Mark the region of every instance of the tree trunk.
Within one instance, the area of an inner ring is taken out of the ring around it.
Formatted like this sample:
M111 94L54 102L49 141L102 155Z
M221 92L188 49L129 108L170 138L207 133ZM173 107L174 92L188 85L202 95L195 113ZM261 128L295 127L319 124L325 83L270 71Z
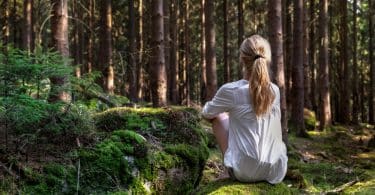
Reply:
M320 0L320 4L319 23L319 36L320 42L319 40L320 45L319 52L319 79L318 77L319 85L319 107L320 115L319 113L320 129L323 130L326 126L331 124L331 115L330 102L329 79L329 60L328 51L329 45L328 36L328 0Z
M191 99L190 98L190 87L191 83L190 76L191 72L190 53L190 30L189 25L190 27L189 6L189 1L185 1L184 20L185 21L184 26L184 68L185 66L184 75L184 82L185 80L184 87L184 92L185 98L184 96L185 102L183 103L187 106L191 105L190 104Z
M347 16L347 1L343 1L339 3L341 13L340 16L341 19L340 24L341 29L339 30L341 46L340 44L340 56L339 60L340 60L339 78L341 86L340 89L340 95L341 99L339 109L340 107L339 116L339 122L346 124L350 123L350 106L351 108L350 99L351 95L350 90L350 86L351 78L349 70L348 61L348 44L347 35L348 31Z
M239 49L244 39L244 29L243 12L243 0L239 0L237 1L238 11L238 39L237 44L238 42L238 47ZM238 79L242 79L243 77L243 68L241 64L242 63L239 63L238 70ZM255 17L255 12L253 16ZM206 0L208 1L210 0Z
M58 51L61 55L65 57L69 57L69 50L68 27L68 0L52 0L52 16L51 21L52 41L52 45L54 50ZM64 89L68 82L67 77L50 77L51 85L51 89L49 97L49 102L63 101L67 102L70 101L70 94ZM67 67L68 62L64 63Z
M73 23L74 24L73 31L73 47L72 49L74 53L73 55L74 59L75 71L75 76L78 78L82 77L81 76L81 70L80 66L76 66L81 64L80 55L80 35L79 27L80 23L79 18L78 4L77 0L73 0L72 5L72 10L74 18Z
M171 0L164 0L163 4L164 20L164 38L165 58L165 64L166 70L170 70L171 66L171 52L170 54L171 42L170 23L171 20L170 15L170 4L172 3ZM171 95L170 97L171 91L170 92L171 86L170 78L171 76L168 71L167 76L167 98L171 103Z
M316 81L315 77L316 66L315 47L315 0L310 0L310 26L309 42L310 66L310 74L311 72L310 83L311 88L310 91L310 100L313 111L314 110L316 114L317 112L316 92Z
M206 69L206 50L205 23L205 0L201 0L201 80L200 85L201 94L200 92L201 98L201 103L204 104L206 96L207 91L206 86L207 86Z
M33 0L24 0L24 11L23 9L24 17L24 23L23 44L23 48L30 53L33 49Z
M373 28L373 22L374 8L373 10L374 5L371 1L373 0L369 0L369 11L368 15L369 25L369 52L370 76L370 85L369 110L369 123L374 124L375 124L375 73L374 54L374 44L373 37L374 33Z
M152 52L150 62L151 67L152 65L151 76L152 81L151 84L152 98L153 106L156 107L166 106L167 102L166 94L167 92L167 86L165 65L164 46L164 32L163 9L163 0L152 0L152 43L151 41Z
M215 33L214 12L214 2L209 0L205 1L205 15L206 21L205 26L206 44L207 42L206 49L206 69L207 87L207 91L205 100L207 101L211 100L214 96L216 92L217 88L217 82L216 65L216 61L215 46L216 48L215 41Z
M309 15L307 11L307 2L303 2L304 10L305 10L303 16L303 27L304 25L303 32L303 61L304 81L304 107L311 110L312 109L312 105L310 97L311 91L311 85L310 80L311 82L310 65L310 58L309 60L311 49L309 52L309 27L308 29L309 23Z
M352 115L352 123L356 125L360 124L359 123L359 111L360 107L358 106L359 104L359 98L358 83L358 79L359 75L357 71L358 64L357 63L357 21L356 23L357 17L357 0L353 0L353 30L352 34L353 54L353 64L352 68L353 82L352 90L353 90L352 96L353 100Z
M292 74L293 54L294 50L293 49L293 33L292 16L293 16L291 8L292 6L292 0L285 0L286 2L285 8L286 6L285 14L286 12L285 18L286 22L285 29L286 29L285 34L285 45L286 51L285 49L285 54L286 74L285 72L286 80L286 91L287 105L291 105L292 93L292 85L291 87L292 79Z
M102 84L105 91L109 94L114 94L114 69L112 59L112 0L100 0L100 13L101 17L100 24L100 31L101 31L99 39L100 39L100 53L98 54L99 58L100 68L104 76Z
M283 35L282 26L283 28L282 21L282 5L281 0L269 0L268 2L269 10L268 14L269 26L269 34L272 53L272 71L275 76L273 80L278 86L280 90L280 99L281 117L282 129L283 141L288 144L287 133L287 128L288 130L287 121L287 109L285 93L284 65L283 50Z
M2 42L4 46L7 46L9 41L10 30L9 23L9 15L10 15L9 11L8 0L3 0L1 5L1 9L3 10L2 24L3 22L2 31Z
M137 97L138 101L143 100L143 94L144 76L143 78L144 72L143 62L144 44L143 35L144 31L143 20L144 20L143 13L143 0L139 0L138 9L139 18L138 19L138 37L137 35L138 43L138 58L136 66L136 74L137 82L136 80L137 90Z
M128 27L129 31L128 36L129 46L128 50L129 54L128 58L129 76L129 97L131 101L135 102L139 101L137 99L137 82L136 84L137 79L136 60L136 50L135 19L134 0L129 0L128 2L129 12L128 10L129 16L129 20Z
M178 79L178 53L177 49L178 45L177 18L177 13L178 7L177 0L172 0L173 2L171 5L171 23L170 27L171 37L170 47L171 45L170 54L170 83L170 95L172 104L177 104L178 102L178 87L177 83Z
M88 0L88 33L87 52L87 62L86 69L87 73L91 73L92 72L93 64L93 51L94 33L94 18L95 14L94 5L94 0Z
M228 59L228 15L227 10L228 4L227 0L224 0L223 3L223 8L224 26L224 42L223 49L224 67L224 83L226 83L230 81L230 69Z
M303 0L294 0L294 20L293 24L294 24L293 38L294 46L292 79L293 83L292 84L292 90L294 98L292 104L292 121L296 129L297 135L302 136L306 136L304 124L304 86L303 63Z

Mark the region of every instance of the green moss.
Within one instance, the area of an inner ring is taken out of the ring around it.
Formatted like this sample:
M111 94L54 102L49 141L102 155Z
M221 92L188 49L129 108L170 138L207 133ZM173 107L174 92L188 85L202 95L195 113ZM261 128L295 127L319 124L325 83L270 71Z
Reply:
M371 180L359 182L354 185L349 187L345 189L344 193L347 194L369 194L367 195L375 194L375 179L371 179Z
M263 182L257 183L242 183L234 181L230 179L223 179L225 180L221 180L213 182L209 184L202 189L201 188L197 194L205 194L218 195L223 194L221 195L230 194L298 194L298 191L290 189L284 184L283 183L274 185L267 183Z
M43 165L43 169L42 173L38 173L29 168L25 169L26 177L35 179L31 179L25 180L25 183L23 191L29 194L35 194L58 193L71 193L75 191L76 177L76 172L75 167L69 166L65 166L60 164L54 163Z
M305 128L308 130L315 130L317 121L315 114L313 111L306 109L304 109L304 114Z

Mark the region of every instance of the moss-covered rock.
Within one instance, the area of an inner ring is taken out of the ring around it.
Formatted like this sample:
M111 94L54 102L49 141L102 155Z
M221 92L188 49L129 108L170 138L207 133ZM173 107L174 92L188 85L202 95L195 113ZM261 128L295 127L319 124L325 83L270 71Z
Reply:
M93 116L101 136L98 136L99 142L71 151L67 156L71 163L65 164L45 164L41 171L29 170L30 181L25 183L24 192L29 192L37 194L50 193L65 193L70 194L78 192L84 194L96 193L103 194L111 193L118 194L140 194L165 193L169 194L186 193L193 190L199 183L205 163L208 157L207 136L200 125L200 119L197 111L188 108L177 107L164 109L144 108L114 108Z

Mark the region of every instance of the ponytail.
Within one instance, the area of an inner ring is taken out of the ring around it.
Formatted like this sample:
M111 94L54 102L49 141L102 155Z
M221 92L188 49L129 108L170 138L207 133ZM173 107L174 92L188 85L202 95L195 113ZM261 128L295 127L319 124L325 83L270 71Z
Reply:
M256 56L255 59L254 63L250 71L249 84L249 91L252 99L252 103L255 111L256 116L259 117L266 114L269 111L275 97L275 94L272 92L270 84L271 83L267 65L267 62L265 58L261 56Z

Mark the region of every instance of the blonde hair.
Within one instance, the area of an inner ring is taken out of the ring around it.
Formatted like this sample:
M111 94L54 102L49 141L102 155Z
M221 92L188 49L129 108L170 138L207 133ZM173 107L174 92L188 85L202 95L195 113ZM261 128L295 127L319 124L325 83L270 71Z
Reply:
M268 113L275 98L275 95L271 88L271 84L269 72L269 65L271 61L271 50L268 41L259 35L253 35L242 42L240 49L240 61L249 77L249 90L256 116L259 117L264 115Z

